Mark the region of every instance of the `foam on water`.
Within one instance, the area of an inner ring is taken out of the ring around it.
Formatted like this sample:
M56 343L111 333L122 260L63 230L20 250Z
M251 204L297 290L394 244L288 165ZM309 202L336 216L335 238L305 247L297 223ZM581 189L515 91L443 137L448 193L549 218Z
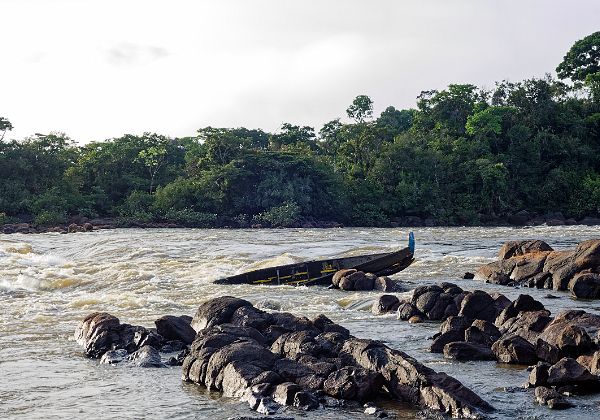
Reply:
M409 324L391 316L375 317L370 312L371 303L379 294L374 292L350 293L317 287L214 285L211 280L247 270L329 256L384 252L405 246L409 229L253 230L146 230L128 229L69 235L17 235L0 237L0 371L0 413L12 418L161 418L223 418L249 415L246 405L180 382L180 369L125 369L113 366L107 367L85 358L72 338L74 328L83 317L93 311L109 312L128 323L152 326L155 319L166 314L193 314L200 303L225 294L246 298L264 310L284 310L311 317L321 312L345 326L356 336L380 340L458 378L499 408L497 418L541 418L548 415L546 409L536 406L530 393L509 393L498 389L508 386L520 386L528 374L522 369L502 369L488 362L465 363L451 362L427 351L430 336L439 330L437 323ZM514 289L462 279L463 274L494 258L500 245L507 239L540 238L559 248L570 246L582 240L600 236L598 227L544 227L526 229L498 228L415 228L417 244L416 262L395 278L417 285L450 280L465 288L498 291L513 299L521 293L531 294L554 313L565 308L579 308L598 312L600 304L573 301L564 293L552 292L561 299L545 299L546 291ZM586 396L581 405L567 414L557 413L555 418L588 418L599 399ZM303 414L307 420L340 418L341 413L335 409ZM415 411L407 407L396 407L399 418L414 418ZM346 418L365 418L360 409L343 413Z

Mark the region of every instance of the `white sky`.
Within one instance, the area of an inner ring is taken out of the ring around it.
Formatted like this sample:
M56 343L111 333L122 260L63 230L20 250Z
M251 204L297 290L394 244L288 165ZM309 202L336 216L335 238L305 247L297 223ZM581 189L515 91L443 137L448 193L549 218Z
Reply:
M552 72L570 46L577 40L600 29L600 0L585 0L191 0L119 0L0 0L0 115L9 119L16 128L6 136L19 139L37 132L63 131L81 143L149 130L173 136L193 135L198 128L208 126L261 128L274 131L284 122L315 126L317 131L324 122L345 115L345 110L356 95L367 94L374 100L376 115L390 104L399 108L413 107L419 91L445 87L449 83L472 83L490 88L497 79L519 80Z

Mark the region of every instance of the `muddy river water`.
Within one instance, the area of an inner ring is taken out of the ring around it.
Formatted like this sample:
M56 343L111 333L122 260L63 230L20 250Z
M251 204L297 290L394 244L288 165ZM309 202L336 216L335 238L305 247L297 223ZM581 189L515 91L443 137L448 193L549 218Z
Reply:
M404 351L431 367L456 377L497 408L497 419L597 418L600 407L600 395L572 398L579 407L563 412L553 412L534 404L532 393L519 388L528 376L523 367L509 367L490 362L453 362L428 352L429 338L440 328L438 323L410 324L397 320L393 315L375 316L370 313L370 304L378 292L345 292L316 287L260 286L215 286L212 280L249 269L327 256L382 252L405 246L409 229L348 229L323 230L300 229L274 230L127 229L74 234L0 235L0 417L28 419L139 419L219 419L252 414L246 405L181 381L180 368L146 369L123 366L107 366L86 358L72 337L76 325L87 314L94 311L111 312L124 322L151 327L155 319L166 314L193 314L199 304L213 297L227 294L244 298L263 309L278 309L310 317L322 313L348 328L354 336L383 340L390 346ZM541 227L531 228L414 228L417 241L416 263L393 278L417 285L450 280L465 289L498 290L513 299L521 293L531 294L555 314L564 308L579 308L600 314L600 302L573 301L566 292L551 292L560 299L546 299L548 291L502 287L461 279L464 273L492 260L505 240L533 238L545 240L556 249L567 248L582 240L600 237L600 227ZM322 410L303 414L291 409L285 415L306 419L367 418L359 411ZM400 404L387 407L400 418L415 418L415 410Z

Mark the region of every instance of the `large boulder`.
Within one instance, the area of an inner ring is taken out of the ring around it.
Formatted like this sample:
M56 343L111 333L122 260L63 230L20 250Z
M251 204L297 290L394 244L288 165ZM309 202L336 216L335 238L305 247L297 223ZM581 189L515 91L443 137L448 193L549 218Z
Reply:
M524 255L530 253L534 253L548 251L554 251L546 242L539 240L523 240L519 241L509 241L504 243L500 250L498 254L498 259L505 260L515 256L519 256Z
M510 334L502 337L492 345L492 351L499 362L514 364L530 365L537 362L537 356L534 346L522 337L518 335Z
M206 328L221 324L228 323L236 310L241 307L246 306L251 306L251 303L245 300L229 296L223 296L208 301L200 305L191 323L192 328L197 332Z
M192 317L186 316L181 316L165 315L155 321L156 328L158 333L167 340L178 340L183 342L186 344L191 344L196 336L196 331L191 326Z
M497 309L494 304L495 302L493 298L488 293L479 290L475 290L464 297L461 303L459 315L475 320L476 319L482 319L490 322L494 322L497 314Z
M495 357L490 348L490 347L482 344L478 344L470 342L452 342L445 345L443 349L443 353L446 358L464 361L471 360L495 360Z
M379 297L373 304L371 310L373 314L378 315L394 311L396 311L400 305L399 299L394 295L384 294Z
M574 276L568 283L568 288L576 299L593 299L600 298L600 274L596 273L581 273Z
M600 379L588 371L585 367L581 365L575 360L571 358L563 358L548 369L548 384L553 386L570 385L576 385L582 388L597 388L600 383Z
M587 313L583 311L572 311L564 311L558 314L553 321L549 323L541 334L539 338L545 342L559 349L562 356L576 357L586 353L597 346L593 338L597 337L598 332L600 329L600 316Z

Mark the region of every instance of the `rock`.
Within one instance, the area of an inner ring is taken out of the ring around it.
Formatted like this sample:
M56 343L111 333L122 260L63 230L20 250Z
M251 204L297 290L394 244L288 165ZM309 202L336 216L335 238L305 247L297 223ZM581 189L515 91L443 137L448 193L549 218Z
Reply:
M496 309L494 305L494 301L490 295L483 291L475 290L465 296L461 303L459 314L468 318L485 320L490 322L494 322L496 315Z
M443 353L446 358L465 361L470 360L495 360L495 357L489 346L468 342L452 342L445 345L443 349Z
M111 350L104 353L100 360L100 364L115 364L119 363L123 361L127 358L128 354L125 349L119 349L117 350Z
M404 302L400 302L397 311L397 317L398 319L407 321L416 316L421 318L422 313L413 305L409 302L402 301Z
M475 274L470 272L466 272L463 276L463 279L474 279L475 275Z
M358 291L362 291L373 290L374 286L374 282L377 277L371 274L366 274L362 272L358 272L350 275L354 280L354 290ZM358 273L363 273L361 274Z
M538 362L536 366L532 369L529 376L528 383L531 387L543 386L548 384L548 373L550 366L550 364L542 362Z
M335 323L328 318L324 315L320 314L313 321L313 325L320 331L324 333L333 332L338 333L347 338L350 336L349 330L341 325Z
M378 277L374 280L373 289L384 292L390 292L399 291L400 287L397 283L386 276Z
M284 383L277 385L274 390L272 396L274 401L282 405L292 405L294 402L294 398L297 393L303 391L302 387L292 382L284 382Z
M555 346L548 343L542 339L538 338L535 345L536 349L536 354L539 359L548 363L553 364L559 361L561 357L561 353L559 349Z
M125 349L128 353L132 353L145 345L152 345L158 349L162 346L161 337L143 327L120 323L119 319L107 313L101 313L97 312L89 315L77 326L75 333L75 338L78 344L84 347L86 356L92 358L101 358L103 354L110 350L114 350Z
M339 283L342 278L349 275L357 272L357 270L355 269L343 269L338 271L333 275L332 279L332 283L335 287L339 287Z
M471 326L472 320L464 316L451 316L442 323L440 327L440 332L443 333L453 330L458 331L463 334L466 329Z
M212 299L200 305L191 323L192 328L197 332L215 325L227 323L230 321L232 316L237 309L244 306L251 306L251 303L245 300L229 296L225 296L213 299Z
M378 315L389 312L394 311L398 309L400 305L399 299L394 295L384 294L379 297L379 299L374 302L371 310L373 314Z
M446 309L451 305L454 309L453 314L457 313L456 307L454 303L454 297L451 295L444 292L439 294L433 305L425 314L429 320L443 320L447 315Z
M186 344L191 344L196 336L196 332L190 325L192 318L188 316L181 316L165 315L155 321L156 328L158 333L167 340L178 340L183 342Z
M578 224L590 226L595 226L600 225L600 218L590 217L584 217Z
M561 394L554 390L543 386L538 386L540 387L536 387L534 392L536 400L539 405L546 405L552 409L565 409L573 407L573 405L564 399L564 398Z
M477 418L494 409L455 379L426 367L403 353L371 340L361 340L339 332L326 331L336 325L325 316L319 316L312 322L306 318L284 313L272 313L271 323L262 333L251 327L223 323L199 330L182 365L183 379L202 385L211 390L219 390L226 396L243 398L251 408L263 413L275 413L281 410L283 405L293 405L301 409L312 409L318 407L320 401L329 406L329 399L337 406L341 404L338 399L349 400L343 404L351 406L351 400L367 401L384 391L399 399L423 408L438 410L459 417ZM277 325L281 333L272 341L265 337L271 335L266 330ZM215 317L204 315L209 321ZM223 305L212 305L222 309Z
M550 367L548 371L548 384L555 386L566 385L576 385L583 388L597 388L600 384L600 379L596 376L592 374L575 360L571 358L562 358L560 361Z
M430 347L430 351L433 353L442 353L446 345L453 342L464 342L464 332L459 330L451 330L441 334L436 338L434 340Z
M148 345L145 345L133 353L127 359L136 366L141 367L165 367L161 360L160 352L155 348Z
M425 314L432 309L436 302L438 298L442 292L441 288L437 287L434 290L432 285L432 290L428 290L423 293L418 295L415 300L415 296L414 294L411 303L416 306L419 311ZM416 294L419 288L417 288L414 293Z
M505 363L530 365L537 362L537 356L534 346L522 337L513 334L502 336L502 337L492 345L492 351L499 362Z
M120 323L119 319L107 313L101 313L97 312L89 315L80 323L75 332L75 338L78 344L83 345L86 356L93 358L100 358L103 354L112 349L114 343L120 340Z
M422 316L418 315L413 315L415 316L411 316L408 320L409 323L414 324L420 323L424 322L424 320Z
M600 325L600 316L588 314L582 311L566 311L558 314L556 318L551 322L547 326L540 335L540 338L547 343L558 348L562 355L572 357L576 357L589 351L594 345L592 340L585 327L587 326L592 334L596 334Z
M88 222L83 224L83 228L84 232L88 232L93 231L93 225L90 223Z
M535 344L542 331L552 320L547 310L539 310L541 311L527 312L520 312L516 317L510 318L501 325L502 332L506 334L517 334L529 341L530 343ZM502 320L501 315L497 320L498 324Z
M498 258L504 260L516 256L524 255L530 253L534 253L546 251L554 251L546 242L539 240L523 240L521 241L513 241L505 242L501 248L498 254Z
M543 305L538 301L537 301L528 295L520 295L517 299L508 306L502 310L495 321L496 326L501 326L505 324L508 320L517 316L520 312L537 311L541 311L545 309Z
M574 276L568 283L568 288L576 299L595 299L600 298L600 274L596 273L581 273Z
M596 351L590 355L583 355L577 358L577 362L583 366L593 374L598 376L600 373L600 351Z
M261 331L271 325L274 321L272 316L268 313L251 306L241 306L235 310L230 320L230 323L237 326L254 328Z
M485 265L479 268L474 275L474 279L494 284L505 285L509 284L511 281L510 276L516 264L514 261L506 260L500 260Z
M330 374L324 383L323 388L327 394L335 398L351 399L361 401L369 400L378 394L384 382L383 376L379 373L371 372L363 368L345 367Z

